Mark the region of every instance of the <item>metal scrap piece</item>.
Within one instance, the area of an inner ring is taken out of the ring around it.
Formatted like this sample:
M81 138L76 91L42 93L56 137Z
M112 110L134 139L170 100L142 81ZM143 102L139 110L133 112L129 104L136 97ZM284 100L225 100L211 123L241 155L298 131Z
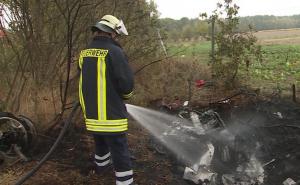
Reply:
M296 185L296 183L293 179L289 178L287 178L283 183L283 185Z
M186 167L184 173L183 177L184 179L193 181L196 184L207 181L209 182L214 181L213 178L215 175L216 177L216 173L212 172L209 169L209 165L210 167L213 158L215 149L211 142L206 145L208 146L208 150L206 151L204 155L202 155L198 163L195 164L191 167Z
M214 178L217 174L212 172L207 169L203 168L199 168L198 171L194 171L192 168L186 167L184 172L183 179L189 180L194 182L195 184L199 184L203 182L211 182L210 184L214 183Z

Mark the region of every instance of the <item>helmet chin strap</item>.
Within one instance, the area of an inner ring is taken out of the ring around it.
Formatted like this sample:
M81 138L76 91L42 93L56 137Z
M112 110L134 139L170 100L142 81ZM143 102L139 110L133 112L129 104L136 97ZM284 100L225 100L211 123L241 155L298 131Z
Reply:
M112 33L110 34L112 39L116 41L118 40L118 34L114 33Z
M111 37L112 38L113 37L112 33L104 32L105 31L101 31L99 32L95 32L93 36L100 36Z

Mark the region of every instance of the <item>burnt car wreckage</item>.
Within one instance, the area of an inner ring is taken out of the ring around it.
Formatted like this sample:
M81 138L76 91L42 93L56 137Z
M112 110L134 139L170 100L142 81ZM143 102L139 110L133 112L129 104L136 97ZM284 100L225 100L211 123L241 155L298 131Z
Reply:
M29 161L29 159L25 154L30 151L37 136L36 129L32 121L28 118L24 116L20 115L21 116L16 116L11 113L5 112L0 112L0 167L9 166L21 160L25 161Z
M226 112L227 116L226 121L223 120L218 112L213 109L198 110L193 108L187 108L183 106L182 110L176 112L178 117L189 120L189 122L182 120L175 120L169 124L169 128L158 138L155 138L151 144L158 153L168 155L181 162L173 164L181 167L182 171L177 172L192 184L220 185L233 185L237 184L242 185L265 185L289 183L289 185L298 184L289 177L300 180L300 128L299 124L300 116L300 109L299 105L284 101L274 100L269 101L259 100L243 106L237 106ZM195 153L193 160L188 161L170 151L165 146L174 141L181 144L185 151ZM217 103L225 104L230 103L229 99L225 99Z
M36 141L37 133L33 123L30 119L24 116L15 116L11 113L5 112L1 112L0 117L0 144L1 148L0 153L0 161L1 166L11 166L21 160L25 161L29 161L25 154L31 150L34 143ZM72 110L68 117L55 141L47 153L43 157L34 167L15 182L15 185L21 185L36 173L41 167L49 158L53 153L57 147L60 143L63 137L72 123L72 119L79 107L79 102L73 102Z

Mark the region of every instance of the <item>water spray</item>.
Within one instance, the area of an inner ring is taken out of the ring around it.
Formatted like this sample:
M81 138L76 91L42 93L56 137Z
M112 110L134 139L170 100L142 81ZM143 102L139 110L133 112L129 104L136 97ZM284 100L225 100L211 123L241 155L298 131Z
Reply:
M231 126L227 127L218 114L212 110L209 110L202 113L198 113L190 111L189 117L191 120L180 118L177 116L170 115L157 111L145 108L127 104L126 106L129 114L143 127L149 131L151 135L155 137L170 153L175 155L179 161L183 163L186 167L182 178L190 180L197 184L208 181L215 182L217 173L211 170L212 164L223 164L223 169L229 173L223 175L221 174L224 181L231 181L232 177L235 177L235 173L243 174L249 177L251 181L255 181L259 184L263 183L264 172L262 164L257 159L255 156L255 151L250 151L252 147L244 151L238 150L237 152L244 154L248 160L243 162L232 168L226 166L226 164L231 163L234 150L237 136L246 134L250 131L245 125L235 124L231 124ZM201 116L213 116L204 123ZM214 156L215 154L220 156L218 157ZM236 160L234 163L238 163Z
M182 127L179 126L179 124L192 128L193 126L191 122L187 120L183 119L157 111L136 106L127 104L126 106L129 114L142 126L150 132L152 136L153 136L162 144L173 154L175 155L186 163L193 164L197 163L200 159L199 158L204 152L207 148L204 140L201 147L197 149L194 144L195 143L187 142L183 145L179 145L183 143L182 138L192 138L188 133L181 132ZM175 131L173 133L167 132L171 130ZM163 137L167 135L170 136L175 136L173 137ZM174 123L176 128L172 129L172 125L174 128ZM178 123L178 126L175 124Z

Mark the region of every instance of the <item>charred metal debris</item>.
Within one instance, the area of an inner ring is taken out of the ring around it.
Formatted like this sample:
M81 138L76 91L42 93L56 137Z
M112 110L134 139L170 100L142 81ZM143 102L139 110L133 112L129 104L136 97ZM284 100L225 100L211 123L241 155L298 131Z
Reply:
M300 180L300 106L291 102L275 100L277 101L256 100L246 105L238 106L234 105L230 106L220 106L228 108L231 110L223 110L218 106L211 106L210 108L198 109L189 106L187 101L174 112L179 118L190 120L190 126L184 121L177 120L169 124L169 127L153 145L154 149L159 153L176 158L183 170L178 173L185 179L195 184L218 185L244 185L297 184L293 179ZM159 143L167 143L171 140L181 143L182 147L197 154L196 158L189 160L183 159L179 156L169 153L167 148ZM217 102L213 105L219 104L227 105L231 103L231 98L236 96L232 96L221 101ZM168 107L159 108L172 114L172 110ZM187 147L192 145L193 149Z

